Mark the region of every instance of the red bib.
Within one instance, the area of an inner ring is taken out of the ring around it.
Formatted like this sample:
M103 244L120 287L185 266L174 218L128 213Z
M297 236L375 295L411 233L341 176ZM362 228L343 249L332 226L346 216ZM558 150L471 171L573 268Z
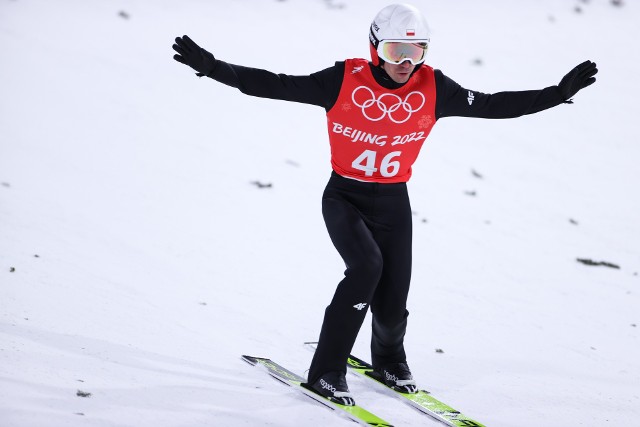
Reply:
M412 172L412 167L424 142L435 122L435 101L436 97L434 71L424 64L417 70L403 87L394 90L384 88L375 81L367 61L363 59L350 59L345 61L345 74L338 98L335 104L327 114L332 166L334 171L340 175L363 181L386 183L408 182Z

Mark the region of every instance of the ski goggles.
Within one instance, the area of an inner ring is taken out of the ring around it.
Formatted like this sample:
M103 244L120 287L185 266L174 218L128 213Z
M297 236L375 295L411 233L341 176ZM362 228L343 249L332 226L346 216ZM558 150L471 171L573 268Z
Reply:
M424 62L428 48L428 41L407 42L406 40L383 40L378 44L377 52L379 57L386 62L396 65L408 60L414 65L417 65Z

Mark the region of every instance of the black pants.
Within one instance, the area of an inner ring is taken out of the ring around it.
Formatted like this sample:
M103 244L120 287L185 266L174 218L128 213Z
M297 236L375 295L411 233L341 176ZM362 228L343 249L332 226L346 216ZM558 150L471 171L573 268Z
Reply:
M323 216L331 239L346 264L345 278L338 284L333 300L326 309L318 344L308 375L308 381L312 383L325 373L331 371L346 371L346 361L365 317L368 307L372 309L372 364L378 366L387 363L407 361L403 344L407 321L406 302L410 285L412 246L412 215L407 190L406 183L390 184L366 183L345 178L333 173L324 192L322 203Z

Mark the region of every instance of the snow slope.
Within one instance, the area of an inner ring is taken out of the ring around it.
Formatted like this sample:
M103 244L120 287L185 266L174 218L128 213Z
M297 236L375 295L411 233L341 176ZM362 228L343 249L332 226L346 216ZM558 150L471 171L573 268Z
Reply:
M303 374L312 356L300 343L317 338L322 314L345 267L327 237L320 211L320 196L329 174L329 152L322 109L248 97L208 79L199 79L171 58L173 37L187 34L222 60L292 74L310 74L347 57L368 56L367 33L372 16L388 2L336 0L149 1L139 0L0 0L0 425L4 427L59 426L282 426L353 425L239 360L242 353L269 357ZM638 2L626 0L621 8L606 0L416 1L434 28L429 62L466 87L486 92L540 88L557 83L569 69L588 58L599 63L598 83L577 95L574 102L533 116L503 121L451 118L438 122L415 167L410 187L415 214L413 283L407 349L415 377L433 394L490 427L637 425L640 413L640 220L638 107L634 84L640 71ZM439 425L349 376L350 385L359 402L399 426ZM355 346L355 352L368 359L368 320ZM581 264L577 257L614 263L619 269Z

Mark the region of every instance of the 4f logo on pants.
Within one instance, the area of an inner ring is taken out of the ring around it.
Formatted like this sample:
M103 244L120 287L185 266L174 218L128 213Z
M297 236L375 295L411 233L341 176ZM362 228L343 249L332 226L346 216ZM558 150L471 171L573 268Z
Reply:
M360 311L366 307L367 305L367 303L360 303L353 306L353 307L357 309L359 311Z

